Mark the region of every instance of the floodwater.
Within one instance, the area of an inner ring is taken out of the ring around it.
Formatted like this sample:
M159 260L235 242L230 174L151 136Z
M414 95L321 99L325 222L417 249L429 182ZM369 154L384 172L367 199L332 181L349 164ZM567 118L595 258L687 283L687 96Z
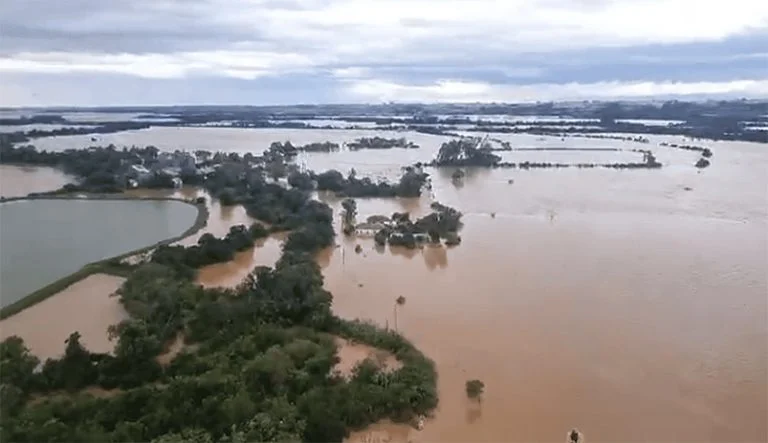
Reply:
M697 157L688 152L665 151L658 154L667 167L659 171L567 170L471 170L461 186L452 185L449 170L433 174L434 199L461 209L465 214L462 245L454 248L425 248L409 255L398 251L377 252L370 240L345 241L324 260L327 287L334 295L334 308L341 316L368 318L391 328L395 321L395 299L402 294L407 303L397 307L397 327L435 360L439 373L440 408L422 432L411 431L407 438L416 441L561 441L568 430L576 426L591 441L766 441L766 375L768 231L766 220L768 153L763 146L740 143L716 143L712 166L700 173L691 165ZM391 214L399 204L393 201L359 200L360 219L376 213ZM464 382L476 378L485 382L486 390L480 411L465 397ZM354 243L363 244L363 254L354 254ZM425 212L430 198L422 199L420 211Z
M66 184L72 182L73 178L57 169L47 167L25 166L0 165L0 196L5 197L20 197L25 196L30 193L50 191L60 188Z
M225 286L236 286L257 266L273 266L281 253L281 247L285 234L276 234L267 238L258 240L253 248L236 253L234 260L228 262L215 264L203 267L198 271L197 282L206 287ZM216 200L211 198L207 192L193 187L185 187L178 190L132 190L127 194L145 197L172 197L190 199L204 196L209 214L207 224L195 234L178 241L174 244L188 246L195 245L201 236L208 233L220 238L226 235L231 227L240 224L249 226L256 221L248 215L242 206L223 206Z
M103 274L93 274L63 290L59 293L40 302L10 317L0 321L0 341L14 334L24 339L26 346L42 361L48 358L56 358L61 356L65 349L65 340L74 331L80 332L82 344L92 352L112 352L115 344L108 339L107 328L111 325L125 319L127 315L117 297L110 296L123 284L124 278Z
M371 239L337 239L339 247L326 250L319 258L337 314L350 318L366 318L401 331L438 364L440 406L422 431L398 429L387 434L398 441L562 441L567 431L576 426L588 441L767 441L768 281L768 151L765 145L727 142L695 142L713 149L712 166L701 171L693 167L698 154L659 146L660 141L691 143L678 137L651 137L648 144L601 140L500 134L496 137L520 147L610 147L651 149L665 167L659 170L468 170L465 179L454 184L450 170L432 171L433 192L421 199L358 199L359 218L405 210L424 214L433 200L459 208L465 213L462 245L453 248L429 247L420 250L376 249ZM151 144L172 149L264 150L272 141L347 141L366 131L309 131L191 128L172 136L168 127L126 138L126 144ZM413 139L422 149L303 154L298 160L312 169L355 169L363 175L396 177L400 166L431 159L444 138L417 134L392 133ZM202 270L200 281L207 285L233 285L255 264L274 262L279 253L279 241L269 238L263 247L242 254L232 263ZM463 389L466 380L478 378L487 385L481 405L469 402ZM588 160L572 152L535 153L551 161ZM226 231L227 221L210 221L210 229ZM333 206L338 216L339 200L319 196ZM238 209L230 209L229 221L245 215ZM223 219L223 207L212 211L212 220ZM600 161L615 161L610 153L600 153ZM407 299L404 305L395 307L398 295ZM354 253L356 243L364 247L361 254ZM380 435L386 424L372 428Z
M86 264L154 244L165 239L178 235L193 224L198 210L192 205L177 201L95 200L25 200L0 204L0 303L5 306L44 286L76 271Z
M68 149L82 149L93 145L140 146L154 145L161 150L171 151L181 149L189 151L202 150L246 153L245 152L259 153L267 149L273 141L291 141L295 146L316 142L332 141L338 143L349 142L361 137L401 137L406 135L417 143L419 138L435 141L437 137L421 134L408 134L399 131L307 129L303 130L272 128L227 128L205 127L153 127L148 129L125 131L116 133L92 135L73 135L36 139L32 142L37 148L52 151L62 151ZM97 137L97 142L92 141L91 137Z

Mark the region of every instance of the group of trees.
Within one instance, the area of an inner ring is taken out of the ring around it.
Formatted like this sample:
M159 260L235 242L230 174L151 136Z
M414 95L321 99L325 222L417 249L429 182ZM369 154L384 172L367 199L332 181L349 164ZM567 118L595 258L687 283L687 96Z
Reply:
M327 153L332 152L340 151L340 144L328 141L324 142L319 142L309 143L305 145L295 146L289 141L285 142L274 142L270 145L269 152L279 153L285 156L290 157L297 155L300 152L323 152Z
M302 191L256 182L256 186L236 187L236 195L244 200L251 214L259 211L278 227L292 230L274 267L258 267L236 289L207 289L195 284L190 269L205 263L225 260L268 232L259 225L234 227L223 240L204 235L196 246L158 248L151 261L136 268L117 293L130 318L109 329L117 341L114 355L92 353L83 347L76 332L68 338L64 356L47 361L38 372L39 362L16 336L0 342L0 408L0 441L150 441L157 442L340 441L351 431L385 418L406 423L433 409L437 405L436 376L433 363L396 332L382 330L370 324L340 320L331 311L332 296L323 286L323 277L312 254L333 243L332 213L326 205L312 200ZM356 340L394 353L404 366L388 372L369 359L359 363L349 378L333 370L339 360L333 336ZM159 364L157 357L171 340L181 335L192 350L178 354L168 365ZM97 386L109 390L109 396L91 395L82 388Z
M649 150L637 150L643 153L643 162L611 163L568 163L534 162L525 161L518 163L501 161L501 157L492 152L497 151L508 151L517 150L508 145L494 149L487 146L481 146L477 139L469 138L460 138L443 143L436 157L429 165L438 167L445 166L459 167L476 166L482 167L530 169L537 168L593 168L597 167L619 169L656 169L663 166ZM530 150L558 150L561 148L531 148ZM460 178L458 171L453 178Z
M67 192L83 191L92 192L120 192L126 187L126 180L130 165L142 165L150 167L158 161L159 150L155 147L151 146L144 147L118 148L113 145L102 147L91 147L87 149L70 149L59 152L52 152L38 149L32 145L22 145L18 146L0 141L0 163L35 165L57 167L80 180L77 184L71 184L61 190ZM147 187L154 188L173 187L171 177L159 173L151 176L143 183ZM188 182L194 182L194 177L182 176Z
M421 195L422 189L426 186L429 175L414 167L406 167L402 176L396 184L383 181L376 182L368 177L358 178L354 169L346 177L340 172L336 170L330 170L317 174L313 174L318 190L331 191L338 195L352 198L375 197L417 197Z
M454 166L458 167L471 166L483 166L487 167L497 165L501 160L500 156L493 154L489 149L482 149L477 140L473 138L460 138L446 142L442 144L435 159L431 165L434 166Z
M439 243L443 238L448 246L459 244L461 240L458 233L462 225L461 219L462 213L455 209L434 201L431 206L433 212L412 222L409 213L394 213L390 219L395 225L382 228L375 234L374 239L377 244L382 246L388 243L395 246L402 246L413 249L422 241L429 241L433 243Z
M692 145L679 145L679 144L663 142L659 144L662 146L666 146L677 149L693 151L700 152L703 157L708 158L712 157L713 153L712 153L711 149L705 147Z
M224 238L217 238L209 233L203 234L199 239L197 245L186 247L178 245L173 246L165 245L158 247L152 255L151 261L183 270L190 270L199 268L206 265L233 260L235 253L253 247L257 239L264 238L269 235L269 230L259 222L255 222L249 227L241 225L232 226Z
M420 147L404 138L386 138L375 136L373 137L363 137L347 144L350 150L375 149L390 149L395 148L416 149Z

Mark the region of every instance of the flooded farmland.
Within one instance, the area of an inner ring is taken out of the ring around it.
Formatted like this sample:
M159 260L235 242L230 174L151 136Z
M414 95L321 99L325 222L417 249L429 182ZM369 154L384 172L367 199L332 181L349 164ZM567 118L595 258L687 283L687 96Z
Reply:
M647 148L653 150L664 167L658 171L469 169L461 184L451 181L451 170L432 170L432 193L416 200L358 199L359 218L398 211L426 212L432 200L456 207L465 214L460 247L428 247L414 251L374 248L372 239L337 239L338 246L319 257L337 315L367 319L399 329L438 364L440 406L421 432L414 429L401 438L420 441L561 441L567 430L577 426L590 441L761 441L766 439L768 305L766 301L768 256L768 153L764 145L730 142L701 142L715 151L710 168L695 169L696 154L659 146L660 141L683 139L651 136L649 144L498 134L513 145L536 146ZM274 141L349 141L368 134L364 131L192 129L161 128L109 135L108 143L158 146L162 149L205 149L258 153ZM402 165L431 160L445 137L393 132L423 146L419 149L302 154L297 161L314 170L355 168L362 175L396 177ZM259 248L239 254L235 261L202 269L198 281L208 286L235 284L253 265L273 263L279 253L279 239L269 239ZM241 208L212 208L208 229L222 236L232 221L249 220ZM487 386L480 411L466 400L464 382L479 378ZM536 152L537 157L566 162L584 158L574 152ZM39 147L75 147L72 136L40 140ZM322 197L339 213L339 200ZM596 160L614 161L609 151ZM394 300L401 295L407 300L401 307Z
M72 182L73 178L54 168L31 166L22 166L0 165L0 196L8 198L15 197L22 197L34 192L43 192L57 189L68 183Z

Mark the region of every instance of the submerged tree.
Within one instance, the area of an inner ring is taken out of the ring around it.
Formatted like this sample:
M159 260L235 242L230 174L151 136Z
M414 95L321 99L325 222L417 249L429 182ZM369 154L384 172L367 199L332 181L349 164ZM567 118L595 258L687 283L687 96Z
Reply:
M487 167L496 165L501 161L501 157L480 146L477 139L473 138L462 138L443 143L434 162L435 166L483 166Z
M355 199L348 198L340 202L344 210L343 217L343 232L347 235L351 235L355 230L355 218L357 214L357 205Z
M583 435L578 430L574 428L568 434L567 439L567 443L584 443Z
M398 321L397 317L398 311L398 306L402 306L405 304L406 298L401 295L396 298L395 302L394 311L395 329L397 332L398 328Z
M477 379L473 379L466 382L465 388L468 398L472 399L476 399L480 402L485 386L483 382Z

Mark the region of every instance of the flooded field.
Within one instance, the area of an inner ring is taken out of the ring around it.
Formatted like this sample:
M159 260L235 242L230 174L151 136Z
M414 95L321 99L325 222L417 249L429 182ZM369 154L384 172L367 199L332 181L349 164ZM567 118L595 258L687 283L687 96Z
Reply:
M21 197L34 192L43 192L57 189L68 183L73 181L73 178L54 168L30 166L20 166L0 165L0 196L5 197Z
M201 127L153 127L148 129L118 132L109 134L64 136L38 139L34 140L34 145L41 149L60 151L67 149L80 149L94 145L139 146L153 145L162 150L172 151L178 149L190 151L201 150L233 152L247 152L258 153L267 149L273 141L290 141L294 144L299 145L316 142L332 141L340 143L354 140L360 137L401 137L402 133L394 131L358 130L334 130L312 129L301 130L289 129L252 129ZM427 135L420 136L435 139ZM93 136L97 141L91 141Z
M8 318L0 320L0 341L15 334L21 337L34 355L43 361L48 358L59 358L65 350L65 340L75 330L81 334L83 346L94 352L111 352L115 344L108 339L107 328L111 325L125 319L127 315L117 297L110 296L123 284L124 278L103 274L93 274L67 288L59 293Z
M659 170L468 170L462 183L453 183L450 169L431 170L433 191L420 199L358 200L358 218L401 211L427 212L431 200L454 206L465 213L462 245L453 248L431 247L413 251L389 248L377 251L371 239L337 239L338 245L318 257L339 316L368 319L400 330L436 361L439 374L440 407L422 430L384 432L388 424L377 425L376 435L392 434L399 441L562 441L567 431L575 426L591 441L765 441L768 436L767 374L768 304L766 300L768 257L768 152L765 145L722 142L696 142L713 149L712 166L701 171L693 166L698 154L659 146L660 141L683 142L680 137L652 137L648 144L601 140L498 134L514 146L614 147L651 149L665 166ZM164 149L213 149L260 152L273 141L350 141L366 131L188 129L162 128L119 134L127 144L153 144ZM396 177L402 165L431 160L444 138L417 134L372 132L380 136L405 136L421 145L422 149L303 154L296 160L315 170L353 168L365 175ZM280 240L270 238L259 248L239 254L235 261L202 269L198 281L208 286L236 284L255 264L272 264L279 254ZM212 203L208 231L220 236L236 222L250 222L241 208L221 208ZM487 385L481 409L467 400L463 385L468 379L480 379ZM552 161L590 159L571 152L564 153L536 153ZM334 209L338 218L339 200L321 195ZM600 161L614 161L610 153L601 153ZM400 295L407 300L401 307L395 303Z

